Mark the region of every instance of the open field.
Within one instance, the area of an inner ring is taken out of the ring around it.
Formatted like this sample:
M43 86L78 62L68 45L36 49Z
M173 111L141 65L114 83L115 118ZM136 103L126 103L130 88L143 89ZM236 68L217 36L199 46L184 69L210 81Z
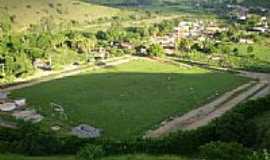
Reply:
M195 67L191 69L187 69L172 65L151 61L138 60L115 67L88 72L89 73L48 82L12 92L12 97L25 97L31 105L45 115L47 124L76 125L82 123L90 124L96 127L104 129L104 133L106 137L119 138L127 138L142 135L149 129L163 120L172 116L181 115L218 96L226 91L231 90L244 83L248 80L228 73L215 72ZM55 103L63 106L69 118L66 122L52 116L50 103Z
M245 44L231 44L230 46L233 48L237 48L239 52L240 55L247 56L249 54L254 54L254 56L258 59L262 61L265 61L266 63L270 63L270 39L268 38L264 38L260 40L261 41L254 44L249 45ZM249 53L248 54L247 49L249 46L253 47L253 52Z
M103 158L102 160L138 160L188 160L185 158L183 158L175 156L160 156L142 155L127 155L125 156L111 157ZM0 155L0 159L3 160L75 160L75 158L70 156L48 157L30 157L15 155Z
M269 73L270 71L270 53L269 40L265 38L265 41L260 43L256 43L251 45L243 44L237 44L229 43L228 46L230 46L232 51L233 50L237 50L237 55L233 55L233 53L230 55L223 54L222 50L218 50L218 53L214 54L214 56L222 57L223 62L226 68L227 67L228 67L236 69L252 71L256 72L260 72ZM204 53L198 52L193 52L191 53L184 54L187 56L180 56L185 58L188 57L190 58L186 60L191 59L195 61L199 61L203 63L206 63L212 65L225 67L221 65L220 61L210 60L209 61L209 56L205 55ZM250 53L247 52L247 50L250 45L253 49L254 50Z

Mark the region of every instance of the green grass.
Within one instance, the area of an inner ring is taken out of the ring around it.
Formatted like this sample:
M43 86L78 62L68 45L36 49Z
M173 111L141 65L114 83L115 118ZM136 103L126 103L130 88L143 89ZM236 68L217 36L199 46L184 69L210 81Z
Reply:
M65 123L69 125L76 125L82 123L86 123L104 129L104 136L119 139L128 138L144 134L148 130L171 116L181 115L191 110L221 94L238 86L243 83L247 82L247 79L243 78L227 73L215 72L199 68L185 69L177 66L156 62L141 60L137 60L119 66L105 69L101 69L87 73L48 82L12 92L12 97L25 97L30 105L38 110L46 116L45 123L50 124ZM68 122L54 117L49 106L51 102L59 104L63 106L69 118Z
M143 155L127 155L125 156L109 157L101 159L102 160L186 160L188 159L176 156L166 156L168 155L163 156L159 156ZM0 155L0 159L3 160L75 160L75 158L71 156L67 156L51 157L30 157L15 155Z
M240 56L241 55L243 55L254 54L256 58L262 61L264 61L270 63L270 39L268 38L262 38L261 41L250 45L244 44L231 44L230 46L233 48L238 48ZM254 49L255 50L251 53L247 53L247 50L248 46L252 46Z

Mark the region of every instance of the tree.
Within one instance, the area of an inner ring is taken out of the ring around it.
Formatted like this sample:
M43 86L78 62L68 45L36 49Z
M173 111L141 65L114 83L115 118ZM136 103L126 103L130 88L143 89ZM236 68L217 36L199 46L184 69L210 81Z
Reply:
M254 50L253 46L248 46L247 49L247 53L252 53Z
M95 160L100 158L104 156L105 154L105 153L102 146L98 146L90 144L87 145L81 149L77 155L78 159L81 160Z
M159 30L159 28L154 26L152 26L148 28L150 36L151 35L152 36L156 36L158 34Z
M177 42L177 47L180 51L189 52L191 50L192 42L191 40L187 39L181 39L181 40Z
M230 54L231 50L230 46L226 45L222 45L221 50L223 54Z
M160 57L164 55L165 53L164 49L161 45L157 44L152 44L151 46L150 44L149 52L150 56L156 56Z
M208 40L203 41L202 44L202 51L205 53L210 54L214 53L215 49L216 49L212 41L211 41L207 39Z
M108 36L107 32L102 31L98 31L96 34L96 38L100 40L108 40L109 36Z
M210 143L209 143L200 147L200 149L201 157L208 160L246 160L247 158L251 153L249 150L244 148L243 145L236 143L230 143L216 142L212 142Z

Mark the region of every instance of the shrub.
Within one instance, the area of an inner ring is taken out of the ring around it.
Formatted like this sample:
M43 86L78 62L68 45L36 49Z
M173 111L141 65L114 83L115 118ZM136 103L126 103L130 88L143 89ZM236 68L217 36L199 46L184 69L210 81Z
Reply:
M261 151L263 152L254 152L252 155L248 156L247 160L269 160L270 159L270 155L268 151L266 150Z
M27 8L29 9L33 7L30 5L26 5L26 9Z
M244 148L241 144L235 143L229 143L215 142L211 142L200 147L200 154L202 158L209 160L246 160L249 155L250 155L250 151Z
M254 50L253 46L248 46L247 49L247 53L252 53Z
M108 40L108 37L109 39L108 33L107 33L103 31L98 31L96 34L96 38L102 40Z
M149 51L150 56L156 56L160 57L164 55L165 54L164 50L162 46L158 44L154 44L150 46Z
M48 5L50 8L54 8L54 4L52 3L48 3Z
M89 144L84 147L78 152L77 156L79 160L95 160L100 158L105 155L105 153L102 146L98 145L95 145Z
M110 51L110 53L111 55L116 57L123 56L125 54L123 50L122 49L112 48Z

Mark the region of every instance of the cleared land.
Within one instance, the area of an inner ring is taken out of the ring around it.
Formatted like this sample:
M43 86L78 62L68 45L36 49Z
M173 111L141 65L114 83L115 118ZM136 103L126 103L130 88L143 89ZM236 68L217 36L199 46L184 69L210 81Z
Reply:
M128 138L143 135L147 130L172 116L181 115L211 100L227 91L249 81L245 78L227 73L217 72L195 67L191 69L182 68L178 66L156 62L156 61L137 60L114 67L101 69L84 74L44 83L12 92L12 97L25 97L32 106L46 116L45 123L50 125L59 124L65 126L76 125L82 123L90 124L96 127L104 129L104 133L106 137L117 138ZM62 120L53 115L50 107L50 103L55 103L63 106L68 117L68 120Z

